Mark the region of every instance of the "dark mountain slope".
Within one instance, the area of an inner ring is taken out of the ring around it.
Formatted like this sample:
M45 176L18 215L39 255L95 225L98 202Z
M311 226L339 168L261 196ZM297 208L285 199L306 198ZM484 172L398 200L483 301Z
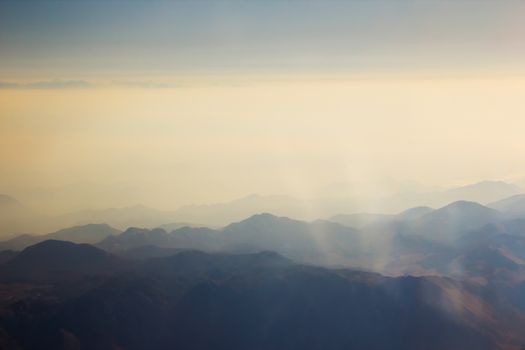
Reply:
M104 274L116 268L119 263L117 258L104 251L87 244L75 244L70 242L54 240L47 240L27 248L4 264L0 266L0 281L9 281L44 282L64 281L70 278L79 278L85 275Z
M3 250L1 251L0 252L0 264L3 264L7 262L16 256L18 253L14 251L10 250Z
M86 293L43 309L29 303L1 323L10 337L25 349L64 349L66 340L87 349L266 349L405 349L445 349L458 350L503 349L520 344L519 331L504 322L515 322L516 318L508 317L508 321L501 320L501 313L493 309L476 290L454 281L442 278L386 278L376 274L347 270L334 270L298 265L274 253L266 252L244 255L212 254L188 251L165 258L157 258L144 262L132 272L123 273Z

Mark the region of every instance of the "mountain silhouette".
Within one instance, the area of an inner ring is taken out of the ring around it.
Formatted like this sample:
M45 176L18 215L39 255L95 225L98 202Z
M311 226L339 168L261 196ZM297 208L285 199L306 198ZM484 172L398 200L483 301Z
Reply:
M272 250L297 261L324 264L338 264L347 259L353 259L358 260L362 254L358 254L359 246L359 233L354 229L330 222L320 221L309 223L269 214L258 214L237 223L231 224L220 230L201 228L184 227L168 233L161 229L148 230L132 228L117 236L111 236L97 244L98 247L117 253L145 245L153 245L170 248L187 249L195 249L207 251L222 251L244 253Z
M423 206L417 206L419 207L415 207L407 209L398 214L396 217L401 220L413 220L418 219L424 215L431 213L434 209L429 207Z
M75 243L85 243L94 244L110 236L119 234L121 232L113 228L106 224L86 224L88 225L77 226L64 229L51 233L43 235L30 235L28 234L20 235L6 241L0 242L0 250L10 249L13 250L21 250L31 245L47 240L58 240L67 241Z
M388 278L375 274L351 270L333 270L297 264L275 253L263 252L252 254L210 254L194 251L182 251L172 256L147 260L130 271L120 272L102 284L93 285L89 290L57 301L20 301L0 324L9 340L26 349L54 348L64 350L64 345L73 342L82 348L97 349L123 348L128 349L311 349L445 349L502 349L520 343L519 324L507 327L505 322L516 322L515 318L503 309L495 309L481 293L453 280L438 277L420 278L410 277Z
M489 207L511 215L525 218L525 194L521 194L506 198L499 201L488 204Z
M411 228L414 233L423 235L433 240L451 243L463 232L480 228L489 223L494 223L502 221L504 217L502 213L498 211L484 206L478 203L466 201L456 201L422 216L414 222Z
M47 240L28 247L0 267L0 280L7 281L20 281L37 282L66 280L72 276L78 277L91 274L104 274L117 267L119 263L117 258L106 252L93 246L86 244L77 244L65 241L51 240Z

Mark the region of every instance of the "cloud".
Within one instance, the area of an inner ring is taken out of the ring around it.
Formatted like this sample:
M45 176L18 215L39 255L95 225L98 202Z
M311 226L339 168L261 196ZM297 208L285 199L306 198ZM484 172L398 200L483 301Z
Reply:
M114 81L110 83L110 86L117 86L135 88L148 88L156 89L180 87L182 85L174 83L166 82L143 81L142 81Z
M18 82L4 82L0 81L0 89L85 89L89 88L112 87L140 88L157 89L180 87L182 85L178 83L166 82L144 81L114 81L103 83L98 83L81 80L66 80L55 79L51 80L46 80L22 83Z
M82 89L94 87L94 84L86 81L80 80L46 80L42 81L33 82L25 83L0 82L0 89Z

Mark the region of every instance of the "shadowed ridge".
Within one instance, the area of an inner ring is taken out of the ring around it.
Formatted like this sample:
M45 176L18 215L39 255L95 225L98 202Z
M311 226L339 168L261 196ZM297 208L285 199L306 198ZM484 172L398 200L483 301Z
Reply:
M118 258L100 249L88 244L76 244L71 242L55 240L47 240L29 247L25 249L5 264L0 267L0 278L9 280L30 281L54 281L68 278L72 276L79 277L85 274L104 274L117 268L120 262Z

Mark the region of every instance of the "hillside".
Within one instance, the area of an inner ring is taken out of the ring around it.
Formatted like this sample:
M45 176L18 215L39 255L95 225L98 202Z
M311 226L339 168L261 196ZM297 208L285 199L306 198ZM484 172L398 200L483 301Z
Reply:
M49 348L64 349L63 344L72 342L83 348L100 349L117 347L134 350L150 348L161 349L179 348L204 349L314 349L327 348L336 350L352 348L375 349L450 349L454 350L475 349L496 350L525 343L518 329L520 324L512 325L518 318L504 307L494 308L482 295L462 284L444 278L386 278L379 275L349 270L334 270L298 265L274 253L266 252L245 255L211 254L190 251L178 253L170 257L147 260L130 272L122 272L103 284L95 286L90 290L58 302L26 301L23 311L15 308L9 317L1 322L3 341L20 345L25 349ZM9 322L13 318L18 318L21 322ZM32 337L23 337L31 331Z

